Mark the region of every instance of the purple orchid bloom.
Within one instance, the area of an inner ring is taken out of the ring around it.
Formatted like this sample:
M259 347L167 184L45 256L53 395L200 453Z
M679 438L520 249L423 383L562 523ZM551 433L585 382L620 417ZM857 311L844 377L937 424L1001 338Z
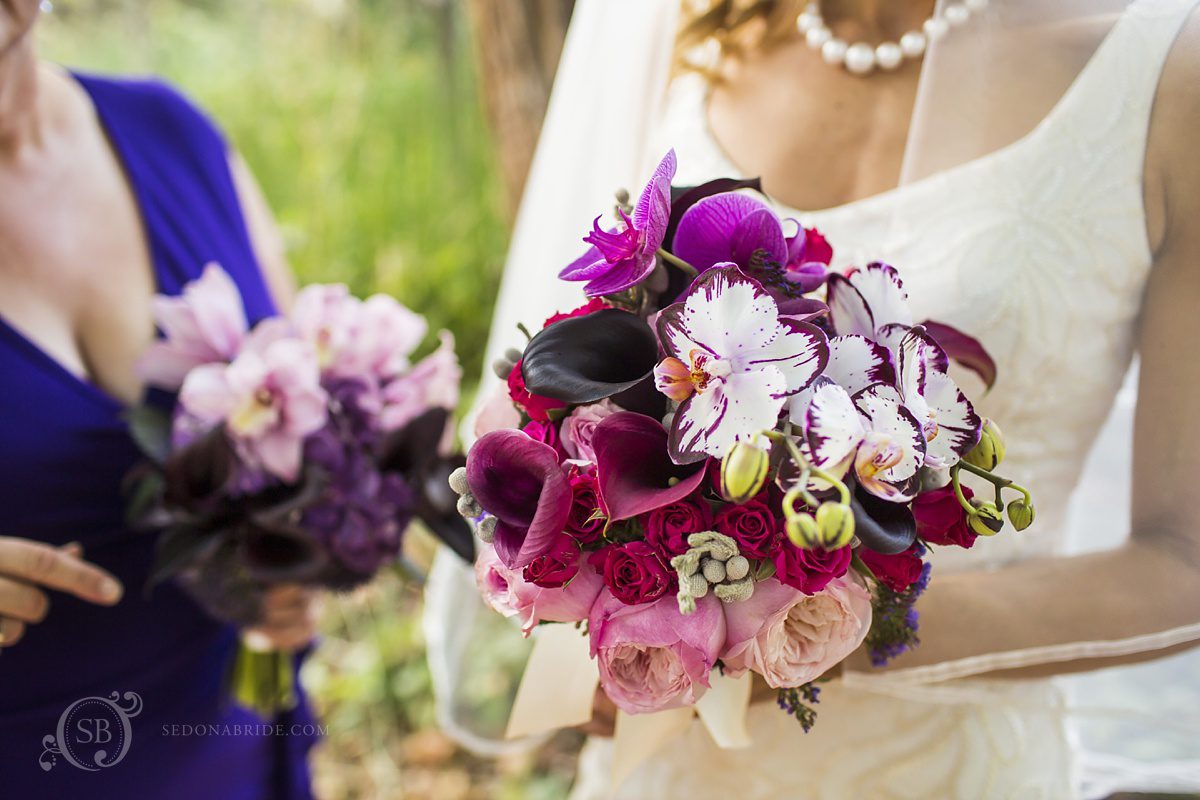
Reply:
M669 225L671 206L671 183L676 170L676 155L671 149L661 161L640 196L631 216L620 210L621 223L616 229L602 230L597 216L591 233L583 240L592 246L581 256L560 272L559 278L570 281L587 281L584 292L589 296L599 296L621 292L647 279L655 268L658 249L662 246Z
M706 473L704 465L681 466L673 462L668 453L668 434L660 423L649 417L631 412L618 412L603 419L593 432L592 444L596 457L599 492L610 519L616 521L631 518L678 501L692 494L703 481Z
M781 265L788 262L789 249L780 220L765 203L748 195L736 193L723 193L704 198L693 205L681 218L673 243L673 254L688 263L701 273L719 264L732 263L744 269L749 268L753 254L760 250L764 251L767 259Z
M830 350L824 333L815 326L782 316L775 300L759 283L746 276L733 264L723 264L700 275L683 301L664 309L657 320L659 339L668 357L655 369L656 384L662 393L681 403L674 417L670 438L671 457L678 463L690 463L709 456L721 458L736 441L775 427L786 400L809 386L825 368Z
M554 449L516 430L500 430L485 435L471 448L466 463L468 485L483 509L497 518L494 545L503 564L510 569L521 569L550 550L565 527L572 503L572 489Z

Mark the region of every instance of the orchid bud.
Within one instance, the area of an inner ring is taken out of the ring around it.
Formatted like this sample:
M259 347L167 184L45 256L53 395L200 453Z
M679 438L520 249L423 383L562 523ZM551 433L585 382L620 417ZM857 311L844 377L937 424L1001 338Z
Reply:
M1008 504L1007 511L1009 519L1016 531L1022 531L1028 528L1034 522L1035 516L1035 510L1033 505L1024 501L1023 499L1013 501Z
M808 512L789 513L786 524L786 532L789 539L794 545L802 549L811 549L821 544L819 529L816 519Z
M981 536L993 536L1003 528L1003 516L1001 510L994 502L979 502L972 500L974 511L968 515L968 523L972 531Z
M1006 447L1003 435L998 425L992 419L984 419L979 443L963 457L964 461L971 465L990 472L1003 461L1006 453Z
M833 502L825 502L817 510L816 521L820 543L822 547L828 550L838 549L849 544L854 537L855 525L855 518L852 510L849 505Z
M768 475L770 463L770 455L768 450L746 441L737 441L727 452L721 463L720 482L722 495L728 502L739 505L745 503L754 497L762 490Z

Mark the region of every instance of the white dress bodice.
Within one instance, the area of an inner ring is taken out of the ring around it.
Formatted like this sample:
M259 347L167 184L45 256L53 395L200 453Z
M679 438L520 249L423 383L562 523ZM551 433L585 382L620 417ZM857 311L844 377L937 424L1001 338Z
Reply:
M1007 563L1067 553L1067 505L1134 355L1137 320L1152 261L1143 205L1143 167L1150 113L1163 62L1195 0L1136 0L1125 12L1086 67L1045 119L1025 137L993 153L882 194L826 210L806 212L780 208L780 214L821 229L835 248L835 268L882 260L899 268L916 318L946 322L982 340L998 365L999 380L987 395L969 374L956 374L982 413L1002 422L1009 445L1003 472L1034 490L1039 519L1031 530L990 538L969 550L938 548L933 572L1001 568ZM886 693L833 684L823 693L819 723L809 735L773 706L754 706L749 715L755 747L748 751L719 750L698 723L680 741L669 744L611 795L606 776L611 746L597 740L586 748L575 798L862 798L1041 798L1063 800L1078 796L1074 749L1061 712L1063 699L1056 682L962 680L934 692ZM652 153L676 148L681 186L741 175L711 134L707 121L707 83L697 75L674 79Z

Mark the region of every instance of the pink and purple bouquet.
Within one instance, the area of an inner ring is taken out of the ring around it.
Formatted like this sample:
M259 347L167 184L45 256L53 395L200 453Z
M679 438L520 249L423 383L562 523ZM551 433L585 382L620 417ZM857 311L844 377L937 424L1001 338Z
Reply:
M752 671L780 692L779 706L811 726L818 679L864 644L879 665L918 643L915 601L929 581L928 546L968 547L1002 529L1005 513L1018 531L1033 522L1029 492L993 473L1005 449L997 426L982 419L948 373L953 358L992 383L995 365L977 341L941 323L915 324L898 270L877 262L842 273L831 271L832 248L819 232L779 218L756 194L758 182L723 180L688 189L672 189L676 157L667 154L632 207L619 195L614 227L595 221L586 252L559 275L585 284L586 305L551 317L529 343L497 364L520 427L482 434L451 481L463 513L486 544L475 566L480 589L494 609L519 619L526 632L549 622L585 624L603 690L622 711L635 714L693 705L707 691L714 668L733 678ZM960 472L976 473L995 488L995 497L977 497L960 482ZM1019 495L1005 505L1002 489Z
M211 265L177 297L156 297L153 315L162 334L138 364L143 377L163 394L130 415L131 431L148 458L131 476L131 517L139 526L161 532L150 584L174 577L214 616L244 626L257 625L264 591L284 583L342 590L361 584L400 557L402 537L411 520L419 518L467 559L474 553L469 528L454 511L456 497L446 488L446 476L463 461L449 452L449 418L458 401L461 371L448 332L434 351L415 363L412 357L427 335L426 320L385 295L358 300L341 285L313 285L301 290L290 313L266 319L250 328L235 283L218 265ZM263 676L251 674L235 685L238 698L269 710L273 704L253 684ZM268 669L291 670L278 657Z

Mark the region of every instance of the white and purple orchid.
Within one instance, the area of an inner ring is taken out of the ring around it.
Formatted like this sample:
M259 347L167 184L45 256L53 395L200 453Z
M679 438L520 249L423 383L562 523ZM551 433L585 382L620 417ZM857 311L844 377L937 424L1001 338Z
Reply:
M826 336L818 327L782 316L775 301L762 285L746 276L734 264L719 264L699 277L682 301L662 310L657 323L660 342L667 356L654 370L658 390L680 404L674 416L670 437L670 453L676 463L689 463L710 456L721 458L734 443L775 427L787 398L804 390L825 368L829 353Z
M671 183L676 170L676 155L671 149L661 161L640 196L631 216L620 210L621 221L617 228L605 230L600 227L600 216L594 220L592 232L583 240L592 246L581 256L561 271L558 278L570 281L587 281L584 290L589 297L613 294L631 288L649 277L655 268L658 249L662 246L670 220L671 204Z

